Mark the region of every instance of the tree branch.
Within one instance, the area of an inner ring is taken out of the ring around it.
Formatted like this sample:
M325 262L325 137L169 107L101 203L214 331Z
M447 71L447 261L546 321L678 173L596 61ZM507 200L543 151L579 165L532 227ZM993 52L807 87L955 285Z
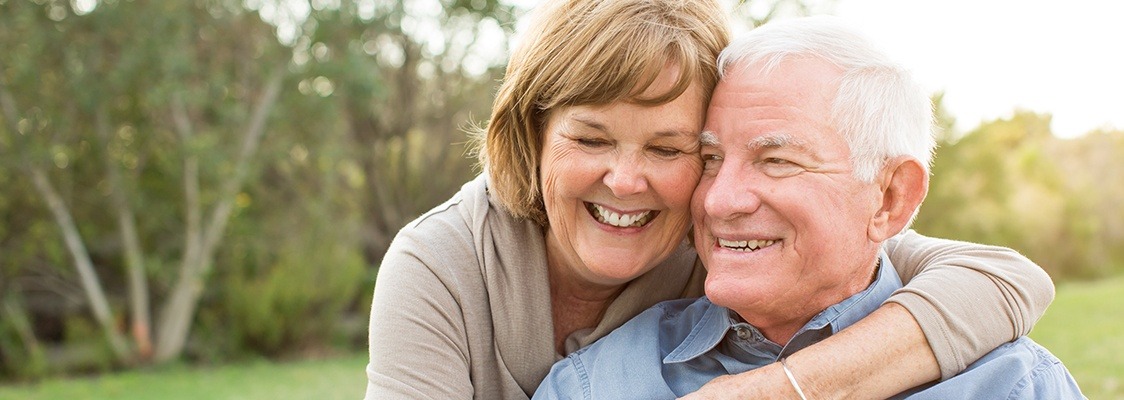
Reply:
M112 200L117 213L118 226L125 252L126 270L126 278L128 283L131 315L132 332L139 356L143 359L149 358L152 353L150 311L147 280L144 265L144 257L136 227L136 218L131 206L122 180L120 168L113 158L109 149L111 142L111 130L107 114L104 107L98 107L95 123L98 137L106 150L104 159Z
M219 204L213 209L204 232L202 253L207 260L212 254L233 210L236 195L241 189L248 173L250 161L256 153L264 133L267 118L280 94L286 66L282 65L272 72L264 91L259 98L243 137L242 145L236 159L234 171L222 185ZM203 266L201 272L205 273L209 266Z

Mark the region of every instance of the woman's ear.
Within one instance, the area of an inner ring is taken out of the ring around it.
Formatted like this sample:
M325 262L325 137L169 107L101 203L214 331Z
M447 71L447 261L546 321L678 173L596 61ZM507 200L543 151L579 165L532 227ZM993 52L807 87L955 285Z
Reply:
M899 233L909 225L925 197L928 190L929 177L926 170L916 158L905 156L899 156L889 159L876 179L881 191L881 204L872 217L868 229L868 236L872 241L881 242Z

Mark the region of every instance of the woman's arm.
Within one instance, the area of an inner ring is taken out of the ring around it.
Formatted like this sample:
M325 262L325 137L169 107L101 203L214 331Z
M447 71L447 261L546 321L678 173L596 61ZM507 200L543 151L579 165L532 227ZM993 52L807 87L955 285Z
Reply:
M884 247L906 285L892 296L879 310L837 334L788 357L787 365L808 398L885 398L930 381L951 377L997 346L1027 333L1053 299L1054 289L1049 276L1034 263L1011 249L926 237L910 231L887 242ZM779 363L769 366L709 383L687 399L755 398L797 398Z
M369 330L370 361L366 369L368 380L366 399L471 399L473 395L467 347L467 340L460 308L448 288L431 269L408 251L392 245L384 258L379 271L373 298Z
M1027 334L1042 315L1054 298L1054 286L1046 272L1017 252L1007 248L926 237L911 230L886 242L884 247L905 283L888 301L902 305L911 313L924 333L941 368L941 379L948 379L999 345Z
M786 364L808 399L884 399L911 388L939 378L939 368L922 331L905 308L894 303L887 303L864 319L832 336L797 352L786 358ZM683 400L726 399L800 399L783 371L780 363L773 364L740 374L714 379L696 392L684 397Z

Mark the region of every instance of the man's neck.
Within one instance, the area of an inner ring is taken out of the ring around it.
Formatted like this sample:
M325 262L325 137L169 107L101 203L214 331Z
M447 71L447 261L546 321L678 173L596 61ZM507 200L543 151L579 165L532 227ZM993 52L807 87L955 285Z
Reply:
M838 287L839 290L834 290L812 299L802 306L788 309L787 315L773 315L777 313L763 312L751 308L744 310L734 310L744 320L758 329L765 338L784 347L811 320L826 309L845 300L866 289L876 280L881 262L881 256L876 256L869 269L861 275L857 275L855 279L848 283Z

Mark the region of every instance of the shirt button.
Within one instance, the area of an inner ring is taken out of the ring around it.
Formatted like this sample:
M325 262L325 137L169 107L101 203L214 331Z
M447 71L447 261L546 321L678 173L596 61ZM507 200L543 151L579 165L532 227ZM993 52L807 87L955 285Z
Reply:
M736 333L739 338L743 340L747 340L752 336L750 332L744 327L740 327L740 326L735 328Z

